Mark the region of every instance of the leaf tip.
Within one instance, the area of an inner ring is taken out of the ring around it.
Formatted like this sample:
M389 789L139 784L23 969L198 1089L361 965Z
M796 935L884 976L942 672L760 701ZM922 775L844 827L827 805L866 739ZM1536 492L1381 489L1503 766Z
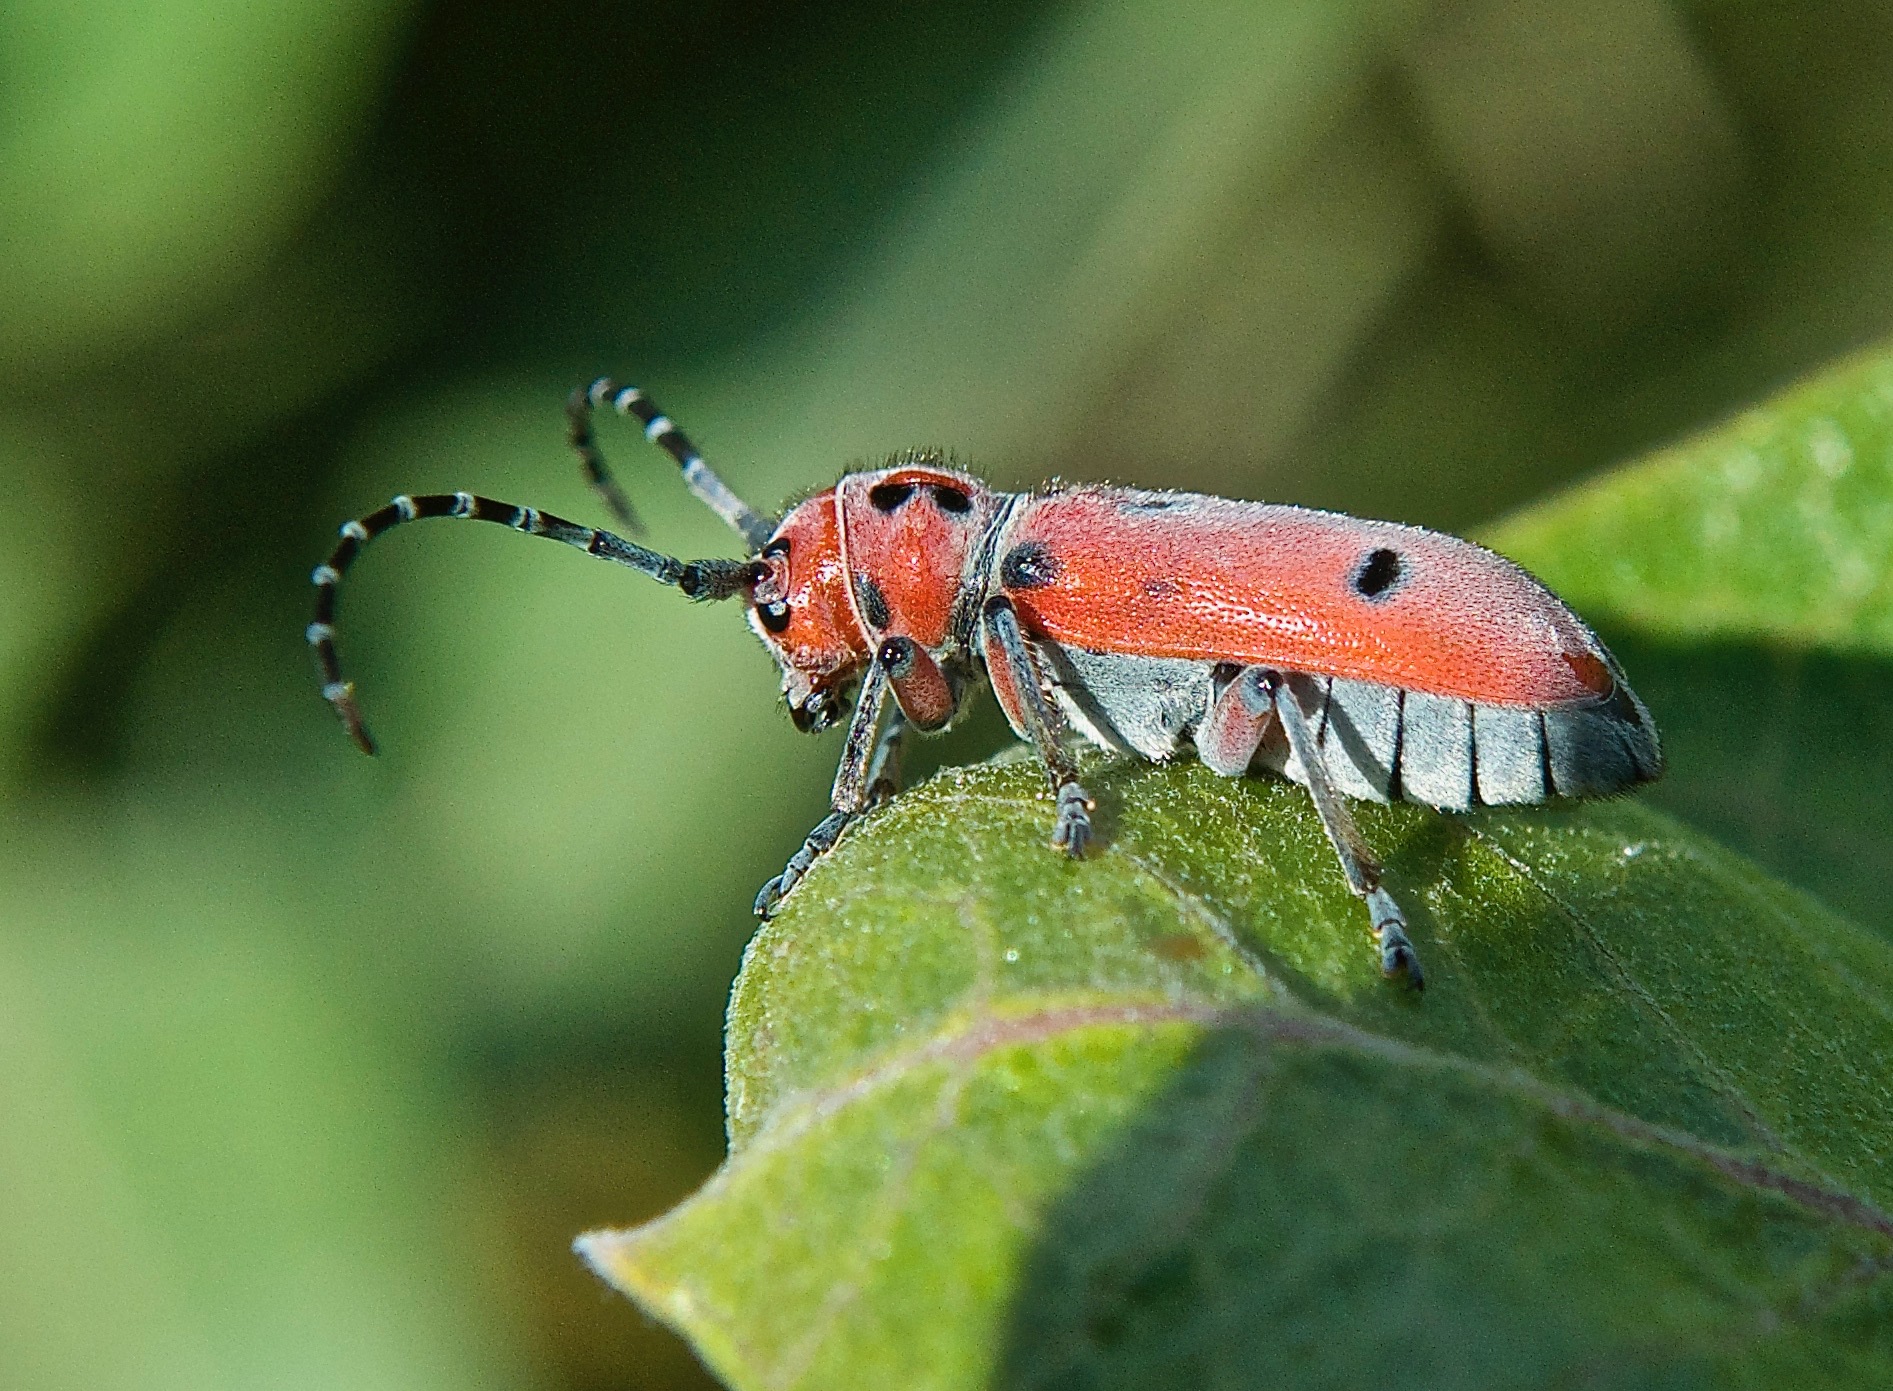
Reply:
M657 1297L646 1272L642 1269L634 1251L637 1233L629 1230L601 1229L582 1234L573 1241L573 1250L598 1278L619 1292L649 1307Z
M614 1285L614 1258L621 1233L609 1230L600 1230L582 1234L574 1239L572 1246L574 1253L601 1278Z
M574 1239L573 1250L602 1281L637 1304L648 1316L666 1324L693 1346L710 1370L733 1385L753 1383L752 1372L728 1331L733 1323L727 1311L720 1309L715 1298L699 1298L699 1285L685 1272L666 1269L661 1252L653 1252L647 1240L648 1228L595 1230Z
M581 1234L573 1241L573 1250L602 1281L654 1314L683 1321L692 1313L690 1297L678 1282L653 1269L646 1228L602 1229Z

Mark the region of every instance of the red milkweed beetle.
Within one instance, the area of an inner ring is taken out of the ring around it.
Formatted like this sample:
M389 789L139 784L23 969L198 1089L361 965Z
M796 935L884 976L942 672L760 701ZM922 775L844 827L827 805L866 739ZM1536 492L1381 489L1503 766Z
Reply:
M896 455L880 470L852 473L771 521L735 496L649 397L604 378L568 400L569 438L593 487L629 531L638 523L594 443L591 412L609 403L677 461L688 489L744 538L750 556L684 561L546 513L465 493L405 496L345 526L329 559L314 570L315 616L307 630L327 699L362 750L375 751L333 647L335 588L365 542L403 522L446 516L499 523L637 570L698 600L746 599L753 629L782 669L782 690L798 730L824 731L854 702L829 812L754 903L765 918L854 819L895 787L903 732L946 728L981 681L990 685L1010 725L1042 758L1055 807L1052 846L1081 858L1090 837L1091 801L1065 748L1068 729L1103 747L1165 761L1188 742L1211 770L1230 777L1264 766L1306 786L1351 890L1365 901L1384 974L1424 984L1405 921L1342 798L1417 802L1445 810L1615 793L1659 776L1663 762L1653 722L1608 650L1564 604L1518 566L1471 543L1426 529L1294 507L1099 485L1055 485L1026 494L996 492L925 451Z

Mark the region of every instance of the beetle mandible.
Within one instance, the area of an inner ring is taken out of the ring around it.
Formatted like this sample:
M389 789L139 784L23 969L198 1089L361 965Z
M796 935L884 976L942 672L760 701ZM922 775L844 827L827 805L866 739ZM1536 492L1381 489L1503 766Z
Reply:
M903 734L944 730L980 684L989 685L1013 730L1037 749L1055 806L1051 844L1076 858L1085 854L1093 806L1066 747L1067 734L1159 762L1192 745L1203 764L1228 777L1267 767L1306 787L1351 891L1364 900L1384 975L1425 981L1405 921L1342 797L1420 803L1444 810L1613 794L1660 775L1663 760L1652 719L1601 642L1557 597L1519 567L1480 546L1427 529L1290 506L1091 484L1054 484L1032 493L1001 493L952 468L933 450L897 454L880 470L850 473L773 521L740 500L643 392L601 379L568 400L569 437L591 485L628 531L639 524L594 441L592 413L605 405L635 418L680 467L686 487L744 539L748 557L683 560L538 510L465 493L406 496L343 526L333 553L314 570L315 615L307 630L326 698L363 751L375 751L333 646L338 581L368 541L402 523L437 516L495 522L633 569L699 600L745 599L751 626L782 670L782 690L799 731L827 730L854 703L828 813L754 903L766 918L850 823L895 789Z

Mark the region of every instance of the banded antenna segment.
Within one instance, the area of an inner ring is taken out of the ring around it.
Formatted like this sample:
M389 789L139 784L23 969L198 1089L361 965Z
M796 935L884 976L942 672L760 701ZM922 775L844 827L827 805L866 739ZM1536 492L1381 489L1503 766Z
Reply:
M759 551L772 535L777 524L742 501L708 465L686 435L638 388L620 385L607 376L573 392L567 402L568 436L590 483L620 523L635 534L643 531L628 498L611 474L597 445L592 426L592 411L606 406L640 421L647 439L665 450L676 461L688 490L742 537L751 553Z
M314 613L304 635L314 655L324 699L332 706L352 739L365 752L373 755L376 746L359 713L352 682L343 677L334 641L336 592L342 578L367 542L404 523L435 518L464 519L499 524L528 535L543 537L644 574L697 600L727 599L752 588L768 571L753 561L734 559L680 560L633 543L610 532L583 526L549 513L464 492L448 494L402 495L367 516L344 523L332 553L310 575L315 589Z

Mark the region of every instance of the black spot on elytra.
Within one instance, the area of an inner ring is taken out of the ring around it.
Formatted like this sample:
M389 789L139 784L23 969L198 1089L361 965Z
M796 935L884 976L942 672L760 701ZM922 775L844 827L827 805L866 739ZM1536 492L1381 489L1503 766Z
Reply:
M891 619L890 611L884 595L872 578L865 574L857 574L855 578L856 593L863 617L871 628L881 631L887 627Z
M1141 586L1142 592L1147 596L1159 599L1173 599L1182 595L1182 586L1175 580L1159 577L1150 577L1142 581Z
M869 501L874 508L885 513L891 513L907 502L914 492L914 485L910 483L887 482L874 486L868 493Z
M971 499L964 490L950 485L937 484L931 486L931 492L936 505L944 512L957 515L967 513L971 508Z
M1382 547L1371 551L1358 566L1353 577L1354 588L1362 596L1371 600L1382 599L1402 577L1403 569L1400 557L1393 550Z
M1003 586L1009 589L1031 589L1049 585L1059 577L1062 567L1057 558L1043 542L1034 540L1021 543L1006 553L1000 564L1000 578Z

